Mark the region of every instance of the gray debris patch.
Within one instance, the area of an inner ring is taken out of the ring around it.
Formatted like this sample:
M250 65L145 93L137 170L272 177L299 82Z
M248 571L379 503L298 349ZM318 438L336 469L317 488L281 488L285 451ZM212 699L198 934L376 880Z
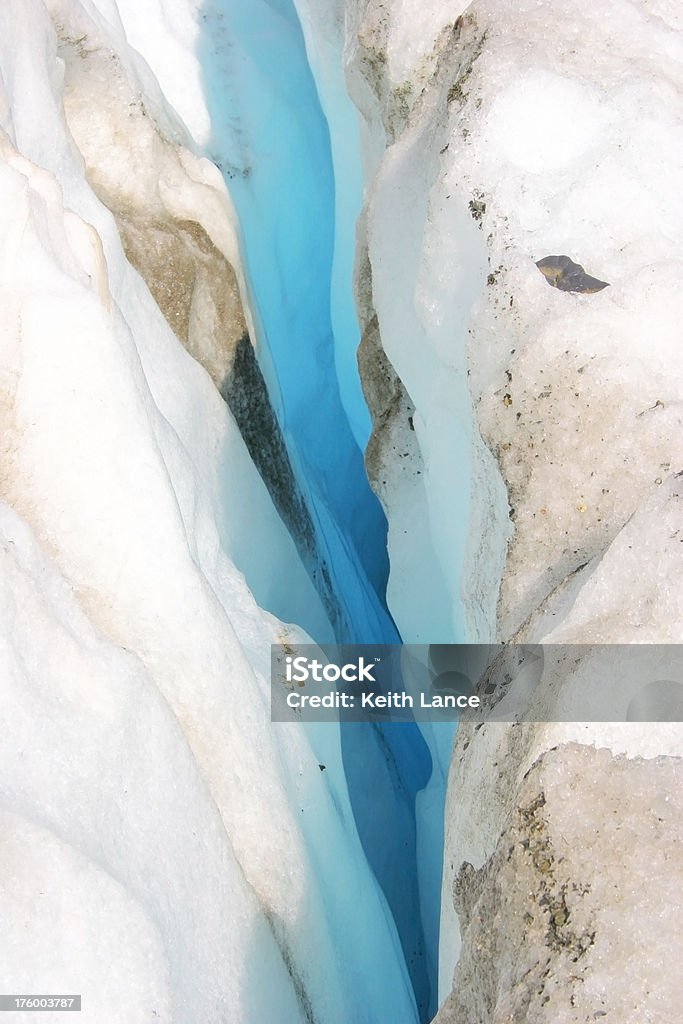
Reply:
M600 280L587 274L582 266L574 262L567 255L548 255L535 263L549 285L564 291L579 293L596 293L609 286L609 283Z

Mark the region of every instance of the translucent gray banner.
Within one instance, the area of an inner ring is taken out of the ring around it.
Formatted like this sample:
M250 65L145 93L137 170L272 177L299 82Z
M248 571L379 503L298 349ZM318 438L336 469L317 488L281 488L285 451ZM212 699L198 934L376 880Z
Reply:
M594 721L617 722L683 722L683 645L288 645L276 644L271 648L271 715L273 721L386 721L503 721L568 722Z

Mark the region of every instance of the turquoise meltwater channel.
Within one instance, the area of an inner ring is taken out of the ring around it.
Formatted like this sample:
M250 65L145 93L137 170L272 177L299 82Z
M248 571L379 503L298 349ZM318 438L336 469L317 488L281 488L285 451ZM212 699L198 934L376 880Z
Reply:
M291 0L205 0L200 58L212 125L211 157L222 170L238 212L246 274L255 324L258 365L292 472L278 475L262 456L266 437L252 436L250 449L329 611L336 641L347 643L397 643L401 641L385 603L388 564L385 515L367 480L360 444L369 432L369 418L353 361L347 358L340 390L339 345L354 355L358 342L351 275L357 210L348 210L340 224L329 131L316 88L296 10ZM436 979L426 952L425 929L438 932L438 919L425 926L417 863L416 799L432 774L432 756L415 724L387 726L349 724L340 729L344 767L357 829L367 858L387 899L415 995L416 1019L427 1022L435 1011ZM335 241L345 247L346 281L335 268ZM301 500L293 511L291 495L276 494L279 489L300 491ZM248 407L244 413L243 435L251 430ZM438 893L440 864L432 883ZM358 138L349 138L348 145L358 147Z

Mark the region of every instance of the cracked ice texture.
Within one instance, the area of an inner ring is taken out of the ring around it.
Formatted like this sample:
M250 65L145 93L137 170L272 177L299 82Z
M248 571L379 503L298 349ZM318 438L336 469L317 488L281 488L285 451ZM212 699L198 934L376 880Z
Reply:
M680 972L663 966L662 937L671 953L683 942L683 929L678 898L683 877L683 807L680 758L615 758L609 751L568 743L543 754L526 774L492 853L480 869L463 863L454 882L452 896L461 919L463 949L454 980L454 990L438 1014L435 1024L456 1024L474 1020L484 1024L518 1021L568 1023L596 1020L611 1022L650 1020L671 1024L678 1018L683 989Z

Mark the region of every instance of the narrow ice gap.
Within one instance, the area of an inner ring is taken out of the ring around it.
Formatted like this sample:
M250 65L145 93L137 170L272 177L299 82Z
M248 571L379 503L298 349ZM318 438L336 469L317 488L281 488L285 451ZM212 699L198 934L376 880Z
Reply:
M328 611L336 639L359 642L395 642L399 637L384 604L388 567L385 517L366 479L362 453L349 422L346 408L351 408L357 425L368 418L357 379L355 399L342 403L337 375L331 304L335 221L335 188L328 130L320 107L296 13L290 0L246 5L236 0L210 0L202 10L206 36L199 46L212 125L211 154L226 176L240 217L246 269L257 326L255 343L260 367L287 446L289 458L311 522L292 531ZM350 280L346 307L335 300L335 321L348 331L353 312Z
M336 135L333 146L308 58L303 33L292 0L207 0L203 9L204 37L199 46L212 127L210 153L225 175L239 215L246 273L256 330L255 346L259 365L316 538L299 537L301 555L330 610L331 634L322 636L311 629L316 640L396 643L400 638L385 605L388 564L385 516L367 480L362 454L369 432L369 414L362 394L356 360L359 337L352 287L356 221L363 197L358 133L349 132L340 146L339 124L355 124L355 112L346 94L335 99ZM439 910L447 749L452 743L453 726L423 732L417 725L369 726L354 724L340 729L344 770L356 824L366 857L384 893L397 930L421 1022L430 1019L436 1009ZM287 522L295 535L298 523Z

